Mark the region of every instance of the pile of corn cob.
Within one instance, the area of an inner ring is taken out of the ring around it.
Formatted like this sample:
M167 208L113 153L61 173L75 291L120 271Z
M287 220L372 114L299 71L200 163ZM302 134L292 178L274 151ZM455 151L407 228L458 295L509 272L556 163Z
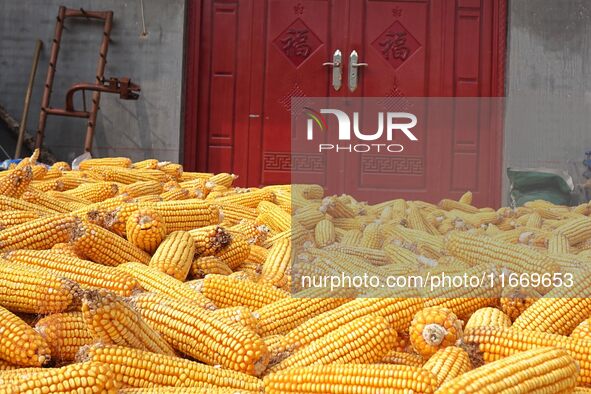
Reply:
M0 393L546 393L591 392L591 350L591 300L560 288L547 290L543 299L537 289L447 289L439 296L359 297L359 289L345 289L337 296L328 297L325 289L300 289L296 297L289 292L306 267L330 261L346 272L411 272L425 267L452 272L471 271L491 264L513 271L566 269L591 263L591 204L561 208L538 200L516 209L480 209L472 206L470 192L457 201L444 199L437 205L416 201L394 200L370 206L349 196L326 196L318 185L286 185L244 189L233 187L235 175L186 172L180 165L149 160L133 163L127 158L90 159L72 171L67 163L57 163L49 168L37 163L35 154L0 175ZM578 278L579 291L591 280Z

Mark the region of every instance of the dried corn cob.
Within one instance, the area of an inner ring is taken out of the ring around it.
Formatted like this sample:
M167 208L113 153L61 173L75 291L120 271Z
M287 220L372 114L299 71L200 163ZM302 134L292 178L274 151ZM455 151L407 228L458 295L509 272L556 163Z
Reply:
M419 355L415 353L410 353L400 350L395 347L379 362L385 364L395 364L412 366L419 367L423 366L424 362L423 358Z
M251 244L250 248L250 252L247 258L247 261L259 264L263 264L266 260L268 257L269 253L269 249L267 249L261 246ZM280 240L276 242L282 242L282 240Z
M566 337L561 335L523 330L516 330L511 328L491 327L480 327L466 331L464 337L464 342L468 344L473 344L477 346L485 362L491 362L503 359L509 356L529 350L547 347L555 347L564 349L579 363L580 369L580 373L577 381L579 385L591 385L591 366L589 360L587 340Z
M266 284L260 283L256 283L246 280L235 279L227 276L219 275L207 275L204 279L200 290L205 297L213 301L217 306L221 308L237 306L245 306L254 309L260 308L277 300L288 297L289 293Z
M88 350L87 356L90 360L107 364L113 371L124 386L143 388L149 388L157 386L194 387L210 388L227 387L235 390L261 391L262 385L260 379L238 372L214 367L185 359L117 346L96 346Z
M218 225L214 225L188 231L188 233L192 238L194 242L194 254L197 256L212 256L219 252L222 249L230 244L232 237L226 229Z
M74 238L74 243L82 252L87 258L97 263L114 266L130 261L135 261L147 264L150 260L150 256L145 252L130 242L99 226L91 223L83 223L79 225Z
M260 189L246 189L245 191L227 196L221 197L215 199L215 203L223 207L226 204L235 204L246 207L252 208L256 208L261 201L266 201L275 202L275 196L273 192L268 190Z
M159 163L157 159L148 159L136 162L132 163L132 168L141 169L157 169Z
M462 327L463 323L451 310L441 307L430 307L422 310L415 315L410 327L410 339L414 349L422 356L426 358L430 357L439 350L448 346L455 345L462 338Z
M162 186L160 182L153 180L147 181L140 181L125 185L120 188L120 193L124 193L132 197L136 197L154 194L158 194L162 193Z
M496 308L486 307L478 310L472 314L470 318L463 329L467 330L472 328L481 327L511 327L511 321L510 317L500 310Z
M202 257L199 257L193 261L190 270L190 276L194 278L202 278L206 275L211 274L230 275L232 273L232 269L224 262L214 256L206 256Z
M230 188L235 180L239 177L238 176L234 174L224 173L220 173L215 175L214 175L209 178L208 181L216 185L225 187L226 188Z
M334 224L328 219L323 219L316 224L314 234L314 238L317 246L322 247L326 246L335 242L335 237L336 237Z
M571 338L584 339L591 339L591 330L590 319L587 319L582 322L574 329L570 335Z
M2 334L0 337L0 358L10 362L15 365L37 367L44 365L50 358L50 349L46 341L30 326L8 310L0 306L0 331Z
M165 238L167 233L166 225L162 217L157 212L147 209L139 209L129 216L126 223L126 237L131 243L150 254L154 253Z
M402 365L373 364L369 365L365 364L335 364L331 365L318 365L302 367L298 367L268 375L264 380L266 394L302 394L306 393L315 394L329 391L333 394L355 393L359 394L382 393L386 394L401 393L422 393L426 394L435 392L437 385L437 379L432 373L421 368Z
M78 352L81 347L89 345L93 343L93 338L86 326L81 312L72 312L68 313L61 313L53 314L43 318L36 323L35 329L45 340L49 346L52 360L62 363L74 361Z
M263 341L253 331L238 326L229 324L218 318L211 312L201 309L154 294L144 293L134 297L133 301L144 319L178 350L195 358L211 365L221 365L226 368L254 375L258 375L264 371L268 362L268 353Z
M115 157L111 158L96 158L85 160L79 164L79 170L88 170L95 167L106 166L121 167L126 168L131 167L132 163L130 159L125 157Z
M189 199L195 197L192 197L189 190L188 189L180 188L174 188L172 189L167 191L161 194L160 195L162 201L176 201Z
M230 222L233 224L238 224L240 221L245 219L250 221L255 222L258 216L258 214L255 208L246 207L238 204L228 203L224 203L220 206L223 213L224 221Z
M169 234L160 245L152 257L150 261L149 265L179 280L184 280L189 272L195 253L195 241L189 232L183 231L176 231Z
M144 322L140 315L115 294L102 290L88 291L84 293L81 309L86 327L94 339L103 343L125 346L167 355L175 355L174 351L160 335Z
M90 362L73 364L60 368L55 368L41 369L24 373L15 373L8 377L3 377L0 386L0 393L6 394L13 393L53 393L58 394L95 393L114 394L118 393L119 385L115 375L106 364Z
M161 171L167 174L176 180L180 180L182 176L183 172L183 166L179 164L175 163L167 162L162 162L164 163L159 163L158 168Z
M71 195L75 197L79 197L94 203L103 201L109 198L115 197L119 193L119 189L116 183L108 182L97 182L95 183L83 184L73 189L68 190L62 193Z
M292 244L289 239L277 241L271 248L265 261L262 266L261 277L261 281L283 289L288 291L291 283Z
M542 297L539 293L533 289L529 288L519 288L507 287L502 290L502 294L500 300L500 308L505 313L514 321L528 308L537 300Z
M237 224L227 229L230 234L234 234L238 233L244 236L249 244L254 245L260 245L266 240L270 230L266 225L257 225L255 222L244 219Z
M227 264L231 269L235 269L242 263L247 259L250 253L250 245L244 236L237 234L232 234L230 238L231 238L229 243L217 253L214 255L219 259Z
M568 240L568 241L571 246L584 241L587 239L591 238L591 218L587 217L582 217L568 221L554 230L556 231L554 232L563 234Z
M258 321L258 316L245 307L238 306L238 307L221 308L213 311L213 315L218 318L222 319L231 324L236 324L242 327L249 329L258 334L259 334Z
M130 275L137 280L140 285L144 290L169 297L173 299L193 305L200 306L209 309L214 309L215 307L212 302L203 296L200 292L193 289L182 282L162 272L157 269L140 263L130 262L131 263L120 264L117 268Z
M466 373L472 369L472 364L469 355L464 349L454 346L450 346L439 350L429 358L423 366L423 368L433 373L437 378L439 386L461 375Z
M397 333L393 331L384 317L368 315L352 321L301 349L270 369L271 373L290 368L317 365L357 363L373 363L380 362L393 347Z
M25 166L25 167L11 171L9 174L0 178L0 195L17 198L21 196L23 192L27 189L33 178L32 170L30 166Z
M76 283L68 279L58 277L41 269L12 263L0 258L0 278L2 278L2 286L0 286L0 304L14 312L42 314L62 312L73 306L76 300L76 295L79 289Z
M72 204L68 204L58 200L52 198L45 193L44 192L32 191L29 190L24 192L20 198L25 201L38 205L59 213L65 213L70 212L76 209L77 205Z
M448 381L440 387L437 393L458 393L484 392L512 394L541 392L548 393L571 392L575 389L578 372L578 368L576 362L565 350L556 348L539 348L516 354L465 373Z
M331 197L326 197L322 200L322 204L320 208L321 212L326 213L335 218L352 218L358 215L355 209L342 198L334 196L329 196Z
M14 263L18 263L43 269L56 276L70 279L76 282L84 289L106 289L123 296L128 296L139 286L136 280L129 275L89 261L48 250L17 250L6 253L3 257Z
M69 242L76 228L80 223L79 219L71 216L57 215L53 215L29 221L0 231L0 250L29 249L48 249L57 243L64 242Z
M449 211L454 209L465 212L470 213L478 213L478 208L468 204L461 202L449 199L443 199L439 202L438 206L442 209Z
M156 386L149 388L126 388L119 390L118 394L234 394L238 393L243 394L253 394L258 393L261 391L240 390L238 391L232 388L225 388L184 387Z
M0 230L10 227L28 222L37 219L41 216L39 212L32 211L10 210L0 211Z
M415 313L423 307L424 301L419 298L359 298L346 303L334 309L327 311L307 320L285 335L285 346L289 349L296 349L302 347L327 334L337 329L341 326L353 320L366 315L375 314L385 317L393 328L398 332L407 330Z
M222 215L217 205L214 205L199 199L189 199L178 201L165 201L154 203L144 203L149 207L158 212L163 218L169 232L180 231L186 231L201 227L219 223Z

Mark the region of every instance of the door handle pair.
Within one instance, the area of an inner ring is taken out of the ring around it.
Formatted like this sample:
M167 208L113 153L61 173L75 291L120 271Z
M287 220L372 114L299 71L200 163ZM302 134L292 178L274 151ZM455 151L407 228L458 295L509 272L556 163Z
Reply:
M363 67L368 67L368 63L358 63L359 57L357 52L354 50L350 53L348 67L348 86L350 91L353 92L358 88L358 78L359 77L358 68ZM323 63L323 66L332 66L332 80L333 88L337 91L342 87L342 53L338 48L333 54L332 62L327 62Z

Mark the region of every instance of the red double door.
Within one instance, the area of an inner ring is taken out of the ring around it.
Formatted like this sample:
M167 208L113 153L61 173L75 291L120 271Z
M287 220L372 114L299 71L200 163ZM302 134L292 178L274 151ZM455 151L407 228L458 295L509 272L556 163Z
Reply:
M238 173L241 185L259 185L290 182L291 156L290 151L290 106L292 97L384 97L394 101L412 97L486 97L503 95L506 12L506 0L421 0L412 1L366 0L241 0L229 1L204 0L191 2L186 106L185 167L205 171ZM370 200L397 197L435 201L444 197L456 198L465 190L473 191L477 205L496 205L500 202L502 126L482 127L482 116L469 116L458 126L421 135L422 143L398 156L388 167L398 180L385 185L372 185L366 189ZM336 52L342 59L342 82L340 88L334 84L332 63ZM357 62L368 64L357 68L358 82L352 80L349 68L354 50L358 55ZM341 183L358 181L347 177L344 170Z

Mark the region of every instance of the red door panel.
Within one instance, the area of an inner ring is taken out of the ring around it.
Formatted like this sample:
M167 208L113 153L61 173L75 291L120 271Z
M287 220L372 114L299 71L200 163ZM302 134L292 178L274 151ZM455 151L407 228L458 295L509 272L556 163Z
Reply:
M189 26L199 26L198 44L188 48L198 48L199 56L190 56L189 71L198 69L198 90L194 92L187 86L187 103L198 101L198 123L187 122L186 155L197 154L197 160L185 159L199 170L236 172L242 184L255 185L289 182L292 167L308 169L312 180L329 185L336 190L360 190L360 199L375 201L396 197L436 201L444 197L457 198L467 189L472 190L476 204L497 205L500 199L502 117L493 103L472 104L460 103L445 110L418 104L411 110L421 121L415 130L420 143L405 143L405 152L386 158L363 155L358 163L344 163L342 155L292 156L290 149L292 97L383 97L384 110L403 109L413 97L485 97L503 95L506 0L409 0L405 1L375 0L202 0L202 8L196 7L192 0L193 15L200 19ZM361 70L357 90L349 91L347 72L350 52L358 51L359 61L370 64ZM331 68L321 64L331 61L335 49L341 49L343 58L343 79L340 91L332 89ZM361 164L368 170L356 175L352 170ZM341 175L326 177L327 171L333 174L338 167Z

